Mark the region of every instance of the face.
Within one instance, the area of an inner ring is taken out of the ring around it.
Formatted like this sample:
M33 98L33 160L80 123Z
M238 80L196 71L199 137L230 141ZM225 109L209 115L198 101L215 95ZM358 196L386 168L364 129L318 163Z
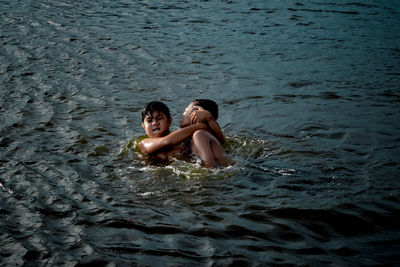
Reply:
M152 114L148 113L145 117L143 123L142 121L142 126L146 132L148 136L153 138L156 137L162 137L168 134L169 132L169 127L172 121L172 118L168 118L163 112L155 111Z
M185 127L190 125L191 124L190 117L191 112L192 114L194 104L192 101L186 108L183 114L182 115L181 121L180 123L180 127Z
M190 116L190 115L193 111L194 109L195 111L196 107L199 107L195 105L197 104L193 102L189 104L186 108L183 114L185 116Z
M190 120L190 114L195 110L205 110L200 106L198 106L197 103L193 102L186 107L186 108L182 116L182 121L188 123Z

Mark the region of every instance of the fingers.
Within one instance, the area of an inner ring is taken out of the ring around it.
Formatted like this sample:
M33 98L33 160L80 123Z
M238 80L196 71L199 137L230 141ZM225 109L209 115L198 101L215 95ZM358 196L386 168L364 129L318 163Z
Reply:
M197 121L197 115L196 111L193 111L190 116L191 122L193 124L195 124Z

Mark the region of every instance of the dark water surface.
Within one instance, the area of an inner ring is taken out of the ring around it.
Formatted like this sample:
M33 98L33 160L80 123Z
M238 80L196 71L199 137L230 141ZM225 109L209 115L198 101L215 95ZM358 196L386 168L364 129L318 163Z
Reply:
M106 1L17 1L0 1L0 111L0 265L5 266L130 266L247 266L276 266L283 265L322 266L397 265L400 261L400 33L398 29L400 6L399 1L348 1L342 0L305 2L285 1L132 1L128 0ZM169 105L174 119L172 129L177 129L180 115L191 100L199 97L214 99L220 106L220 124L228 139L227 149L237 163L232 168L209 171L190 163L176 162L168 167L146 167L127 145L131 139L144 134L140 124L140 109L147 101L160 100Z

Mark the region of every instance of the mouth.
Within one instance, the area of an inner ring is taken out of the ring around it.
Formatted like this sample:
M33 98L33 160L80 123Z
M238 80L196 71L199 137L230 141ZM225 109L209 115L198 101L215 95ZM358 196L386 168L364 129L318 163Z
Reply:
M159 126L158 128L155 128L151 131L155 132L160 131L160 130Z

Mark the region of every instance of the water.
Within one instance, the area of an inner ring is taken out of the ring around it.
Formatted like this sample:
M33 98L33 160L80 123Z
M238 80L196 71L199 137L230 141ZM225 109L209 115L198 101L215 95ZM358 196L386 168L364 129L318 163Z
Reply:
M359 2L340 0L328 2L256 1L57 1L18 1L0 1L0 78L1 82L0 191L0 264L6 266L67 266L98 265L183 266L292 265L321 266L397 265L400 260L400 181L400 93L399 84L400 34L397 28L400 6L397 1L369 1ZM180 115L191 100L202 97L214 99L220 106L219 122L228 140L227 149L237 163L232 168L207 171L194 164L177 162L167 167L146 167L132 149L126 149L131 139L144 134L140 124L140 109L147 101L162 100L169 106L174 120L171 129L177 129Z

